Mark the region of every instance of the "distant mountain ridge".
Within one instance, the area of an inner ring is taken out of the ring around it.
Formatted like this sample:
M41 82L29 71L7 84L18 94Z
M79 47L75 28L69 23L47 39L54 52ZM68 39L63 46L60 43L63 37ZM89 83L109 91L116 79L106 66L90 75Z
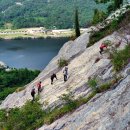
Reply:
M16 28L31 27L35 27L44 26L47 28L71 28L73 27L74 11L75 6L77 6L79 9L80 25L84 28L87 24L92 18L93 14L93 10L96 8L105 9L105 6L102 4L98 5L93 1L95 0L89 1L91 0L80 0L75 3L71 0L26 0L0 0L0 27L5 28L9 28L11 27Z

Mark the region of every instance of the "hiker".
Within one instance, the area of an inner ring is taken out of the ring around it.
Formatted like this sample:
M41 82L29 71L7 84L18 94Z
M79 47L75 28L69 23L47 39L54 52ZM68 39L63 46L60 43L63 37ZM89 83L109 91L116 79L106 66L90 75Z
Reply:
M57 77L55 73L54 72L51 76L51 84L53 84L53 81L55 77L57 80Z
M31 95L33 98L32 102L33 101L35 100L35 92L36 94L34 86L31 91Z
M64 80L66 82L68 78L68 65L66 65L63 70Z
M41 81L37 83L38 93L39 94L42 90Z
M100 47L100 51L99 51L101 55L102 53L104 48L107 48L107 44L106 46L103 42Z

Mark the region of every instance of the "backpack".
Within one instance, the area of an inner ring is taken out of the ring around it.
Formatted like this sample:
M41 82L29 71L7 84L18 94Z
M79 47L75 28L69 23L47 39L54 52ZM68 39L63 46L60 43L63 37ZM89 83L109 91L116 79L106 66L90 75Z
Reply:
M35 93L35 89L32 89L31 94L32 95L36 94Z

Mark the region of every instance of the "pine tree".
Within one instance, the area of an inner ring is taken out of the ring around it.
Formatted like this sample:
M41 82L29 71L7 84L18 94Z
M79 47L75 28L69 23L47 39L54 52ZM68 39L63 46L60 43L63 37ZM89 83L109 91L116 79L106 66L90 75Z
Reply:
M79 24L78 13L78 9L76 7L75 12L75 36L78 37L80 36L80 31Z

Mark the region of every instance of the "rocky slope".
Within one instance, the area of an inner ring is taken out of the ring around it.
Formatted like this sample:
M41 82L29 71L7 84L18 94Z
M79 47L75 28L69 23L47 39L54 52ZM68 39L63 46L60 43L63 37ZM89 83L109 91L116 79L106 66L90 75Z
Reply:
M66 89L67 88L66 85L68 84L64 84L63 79L62 70L59 69L57 64L58 60L59 59L63 57L69 60L72 58L73 59L76 55L80 55L86 48L86 44L88 41L89 37L89 33L85 32L87 33L84 34L73 42L74 41L70 41L65 44L61 49L59 53L48 65L34 81L28 85L27 85L26 89L20 92L16 93L14 93L8 96L3 102L0 107L3 108L10 108L18 106L20 106L24 105L27 100L31 99L31 95L30 94L32 87L36 85L39 80L41 80L44 87L44 89L41 94L41 102L43 102L43 100L49 100L43 96L48 95L52 95L53 92L56 94L55 90L56 92L60 85L61 89L62 88L61 85ZM50 75L54 72L59 72L57 73L58 81L53 83L55 84L53 85L51 85L50 82ZM69 66L69 68L69 74L71 71ZM64 93L64 91L61 91L61 93ZM74 68L73 66L72 69Z
M116 46L121 38L119 34L116 32L102 39L96 43L92 47L85 48L89 41L90 31L95 27L90 27L86 32L74 41L70 41L64 44L64 45L61 49L58 54L48 65L35 80L28 84L24 90L11 94L4 100L0 106L0 109L5 108L11 108L20 107L24 105L26 101L32 99L30 92L31 92L32 87L36 85L38 81L42 81L43 90L40 94L40 100L39 100L42 105L43 109L48 109L48 108L52 109L59 106L63 104L63 103L60 99L61 96L70 92L73 94L75 99L82 97L88 96L92 91L88 85L87 82L90 77L94 77L98 78L99 85L107 82L112 80L116 75L114 71L113 72L113 67L111 63L110 51L112 51L113 47L117 50L123 49L127 45L124 39L118 47ZM72 113L66 115L52 124L50 125L45 125L38 130L130 130L130 96L129 98L130 91L130 63L128 66L118 74L122 77L113 88L109 91L103 92L105 93L98 94L90 101L86 104L82 106ZM68 81L64 83L63 79L63 75L62 68L59 68L57 63L60 57L69 61L68 69L69 67L69 76ZM111 40L112 45L108 47L109 51L105 51L101 56L99 52L99 47L104 40ZM52 86L50 82L50 77L54 72L57 73L58 80L54 80L54 84ZM125 30L122 30L122 34L125 34Z
M40 130L130 130L130 85L130 75L127 75L114 90L108 91L104 93L100 94L99 94L89 102L86 104L77 109L74 113L66 115L60 119L56 121L52 124L47 126L47 125L44 126L39 129Z
M0 106L0 108L10 108L19 107L23 105L24 105L27 100L31 99L31 97L30 93L33 86L35 86L38 81L42 81L42 85L44 86L44 90L41 92L40 97L40 101L43 105L43 108L53 108L61 104L59 100L59 98L62 94L67 93L70 91L75 95L75 99L82 96L86 96L91 90L86 84L90 76L99 75L103 80L108 79L111 75L111 65L109 57L109 54L106 53L102 55L99 54L99 47L103 40L110 40L113 42L113 46L120 41L117 40L117 34L116 36L114 32L112 35L106 37L98 42L92 46L86 49L86 44L88 41L89 37L89 33L87 32L81 36L73 42L74 41L70 41L65 44L61 49L59 53L49 64L34 81L28 85L27 85L26 89L20 92L14 93L10 95L4 100ZM63 57L66 59L70 60L69 65L69 77L68 81L64 84L63 78L63 74L62 69L59 69L57 64L58 60L59 59ZM53 72L57 72L58 81L54 81L53 85L50 84L50 76ZM124 47L126 43L122 42L120 46L120 48ZM97 62L95 62L97 58L101 59Z

